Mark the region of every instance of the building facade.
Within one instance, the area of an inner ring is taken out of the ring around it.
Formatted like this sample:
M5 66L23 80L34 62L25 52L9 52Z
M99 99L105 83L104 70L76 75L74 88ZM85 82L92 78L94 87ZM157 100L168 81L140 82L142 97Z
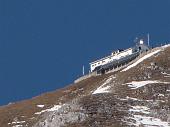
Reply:
M110 70L115 68L116 67L127 63L136 58L140 53L145 52L149 50L149 47L146 45L145 44L143 40L139 40L139 42L134 47L126 49L127 50L118 50L111 53L112 54L108 56L95 61L90 63L90 71L92 72L96 71L101 72L106 70Z

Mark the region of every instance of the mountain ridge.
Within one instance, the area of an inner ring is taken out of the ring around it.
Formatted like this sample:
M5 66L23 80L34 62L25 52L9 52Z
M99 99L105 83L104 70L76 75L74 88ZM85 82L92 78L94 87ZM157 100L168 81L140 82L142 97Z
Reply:
M79 82L53 92L46 93L28 100L7 105L7 106L0 107L0 125L3 127L16 127L20 126L27 127L54 127L67 126L71 127L82 126L82 127L89 126L95 127L96 126L116 127L127 126L162 126L166 127L169 126L170 118L170 56L170 45L166 45L164 46L155 48L145 54L143 54L131 64L125 68L117 72L113 72L106 74L88 78Z

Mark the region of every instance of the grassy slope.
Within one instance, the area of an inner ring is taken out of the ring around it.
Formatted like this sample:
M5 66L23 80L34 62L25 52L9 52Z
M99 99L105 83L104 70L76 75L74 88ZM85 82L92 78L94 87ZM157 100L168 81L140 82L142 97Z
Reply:
M118 117L113 120L113 116L108 118L102 117L104 119L100 119L103 114L98 114L97 116L89 118L90 119L79 125L85 126L94 122L94 119L99 119L99 121L106 121L106 122L102 123L107 126L107 120L112 120L118 127L117 123L124 114L125 116L124 112L116 112L115 114L116 108L113 106L116 105L116 106L120 105L126 109L126 102L120 102L114 96L124 97L128 96L137 98L142 99L159 99L153 95L156 93L164 93L165 95L165 90L169 88L169 85L160 85L161 84L154 85L154 90L150 84L145 92L142 88L137 90L133 90L129 89L125 86L120 85L131 81L135 79L138 80L146 80L142 78L144 78L149 72L151 77L150 80L163 80L170 81L169 78L164 78L160 72L165 70L170 73L170 59L170 48L163 52L157 57L153 57L148 59L141 63L137 66L125 72L120 72L116 73L116 82L112 88L113 91L112 94L105 94L109 96L102 95L98 96L91 96L91 92L104 82L104 80L108 77L113 74L113 73L87 79L78 83L69 85L65 88L61 89L51 92L40 95L31 99L0 107L0 123L1 127L6 127L9 125L6 123L11 123L16 116L19 121L27 121L29 127L39 120L41 116L33 114L42 110L35 105L42 104L46 106L42 109L51 108L54 104L64 103L74 98L83 98L83 101L80 103L88 110L89 106L94 106L93 109L100 108L94 105L98 105L105 106L100 103L104 102L110 107L114 107L110 111ZM154 60L159 68L151 71L147 68ZM168 105L170 102L169 97L166 96L168 100L167 102L161 105ZM108 122L108 126L112 123ZM74 124L74 126L80 126L78 125ZM115 105L115 100L117 102ZM90 105L86 105L90 103ZM30 119L33 118L35 119Z

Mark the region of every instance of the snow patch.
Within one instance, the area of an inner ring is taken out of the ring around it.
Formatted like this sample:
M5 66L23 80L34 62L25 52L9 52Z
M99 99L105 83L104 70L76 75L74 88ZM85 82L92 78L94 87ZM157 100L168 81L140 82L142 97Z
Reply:
M170 47L170 44L169 44L162 46L162 48L165 48Z
M153 102L153 100L144 100L140 99L127 96L126 99L127 100L140 101Z
M12 125L12 127L23 127L23 125L22 124L26 122L24 121L19 121L15 120L11 123L8 123L8 125Z
M107 90L111 87L110 86L102 87L101 86L91 94L105 93L106 93L110 92Z
M129 109L130 112L136 112L140 113L149 114L150 112L149 113L149 108L148 108L145 106L132 106L132 109Z
M126 122L130 124L128 125L133 125L139 127L139 126L146 127L169 127L170 125L170 123L163 121L161 119L149 116L150 112L149 110L151 110L148 107L144 106L131 106L131 110L130 108L129 111L132 115L133 116L129 118L135 121L133 122Z
M167 90L167 92L170 92L170 90Z
M139 101L144 101L140 99L127 96L126 98L127 100L130 99L128 100Z
M23 125L14 125L16 126L11 126L14 127L23 127Z
M111 87L109 86L104 86L107 84L111 82L111 80L115 78L116 77L110 77L110 78L106 80L104 84L103 84L95 90L92 94L104 93L108 93L109 91L107 90Z
M145 127L169 127L170 125L170 124L167 123L169 122L165 122L157 118L144 116L140 115L134 115L134 117L132 119L136 121L135 126L138 126L143 125Z
M146 59L154 55L155 54L156 54L162 50L159 49L146 55L141 58L134 63L130 65L121 71L121 72L126 71L133 67L134 67Z
M35 114L39 115L45 112L49 112L56 111L62 107L64 105L54 105L52 108L43 110L40 112L36 112Z
M161 74L166 75L164 76L165 78L170 77L170 74L169 74L165 72L161 72Z
M43 105L37 105L37 107L42 108L45 106Z
M8 123L8 125L15 124L21 124L26 122L24 121L15 121L11 123Z
M164 97L164 95L162 94L158 94L159 97Z
M138 101L145 101L140 99L127 96L126 98L117 98L120 100L125 101L129 100Z
M149 80L145 81L133 81L129 83L125 83L130 87L132 88L130 89L136 89L144 86L148 84L153 84L158 83L169 84L170 82L163 82L155 80L151 81L153 80Z
M169 74L165 72L160 72L164 75L166 75L170 76L170 74Z
M23 125L14 125L16 126L11 126L14 127L23 127Z

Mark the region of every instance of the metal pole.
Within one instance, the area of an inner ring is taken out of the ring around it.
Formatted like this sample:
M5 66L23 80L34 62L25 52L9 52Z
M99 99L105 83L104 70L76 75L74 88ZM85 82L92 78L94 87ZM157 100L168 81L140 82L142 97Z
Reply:
M148 32L148 47L150 44L150 37Z
M83 66L83 70L82 71L84 76L84 64Z

